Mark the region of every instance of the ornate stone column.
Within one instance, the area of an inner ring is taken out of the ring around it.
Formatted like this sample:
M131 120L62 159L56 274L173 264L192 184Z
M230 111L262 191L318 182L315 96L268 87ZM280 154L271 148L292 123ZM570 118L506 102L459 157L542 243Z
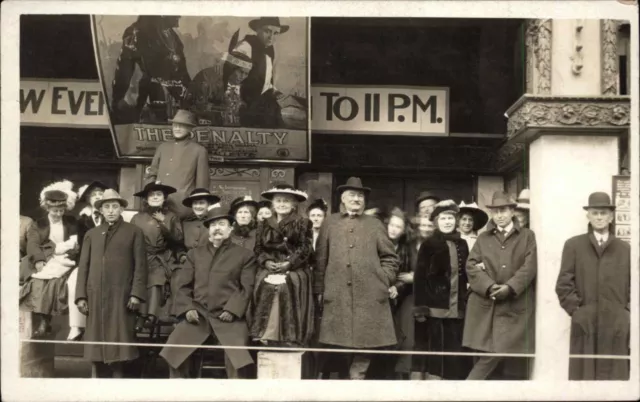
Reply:
M630 97L617 96L617 65L616 44L617 24L612 21L584 20L540 20L529 22L527 32L527 87L530 92L521 97L507 112L508 122L508 145L519 144L528 146L529 170L529 181L531 192L531 227L537 235L538 259L536 315L536 356L533 372L533 379L557 380L568 379L570 318L560 307L555 290L563 246L567 238L586 232L587 222L583 208L590 192L599 191L611 192L612 176L618 173L618 140L621 135L627 135L629 127Z

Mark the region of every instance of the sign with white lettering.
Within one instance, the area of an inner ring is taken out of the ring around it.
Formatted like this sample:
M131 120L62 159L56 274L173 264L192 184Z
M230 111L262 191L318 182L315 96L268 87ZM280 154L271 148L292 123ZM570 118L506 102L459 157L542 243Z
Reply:
M449 136L449 92L448 88L420 87L391 87L345 86L319 85L312 87L312 131L317 132L332 132L366 134L390 134L416 136Z
M631 204L631 185L630 176L618 175L612 177L613 191L613 202L616 207L614 224L615 232L614 230L615 236L629 243L631 242L631 223L632 219Z
M20 85L20 95L21 125L34 126L105 128L109 128L109 124L105 102L100 83L96 81L68 80L56 80L22 79Z

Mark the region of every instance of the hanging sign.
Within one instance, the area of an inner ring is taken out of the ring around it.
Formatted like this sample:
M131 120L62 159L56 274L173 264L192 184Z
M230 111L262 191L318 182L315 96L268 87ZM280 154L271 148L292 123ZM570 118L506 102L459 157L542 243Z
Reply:
M631 222L632 218L631 207L631 187L630 176L618 175L620 176L613 176L613 202L616 207L614 224L616 237L629 243L631 242Z
M277 162L310 162L310 140L308 102L308 20L303 18L142 15L92 15L92 27L97 63L118 156L135 159L151 159L160 143L173 140L171 122L179 108L195 113L197 126L192 131L192 138L208 149L210 161Z
M332 132L362 134L387 134L417 136L449 136L449 88L419 87L385 87L313 85L312 90L312 127L314 132Z

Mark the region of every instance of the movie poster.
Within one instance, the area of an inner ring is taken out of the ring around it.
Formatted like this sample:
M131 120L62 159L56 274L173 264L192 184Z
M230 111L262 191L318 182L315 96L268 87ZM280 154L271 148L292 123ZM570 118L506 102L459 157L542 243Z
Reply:
M164 141L172 141L171 121L179 109L192 111L198 121L192 132L193 139L208 148L210 161L243 161L308 162L310 158L310 144L308 100L308 22L307 18L187 16L126 16L99 15L91 17L97 63L109 113L112 132L120 158L152 158L157 147Z
M617 175L619 176L613 176L613 202L616 207L614 224L615 232L615 236L629 243L631 242L631 222L632 218L631 207L631 187L630 176Z

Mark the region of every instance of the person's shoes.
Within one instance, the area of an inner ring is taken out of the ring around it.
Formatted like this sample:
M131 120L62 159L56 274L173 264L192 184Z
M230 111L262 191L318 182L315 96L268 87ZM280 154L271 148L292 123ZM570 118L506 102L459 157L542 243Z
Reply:
M72 341L77 341L81 339L83 337L84 333L84 328L76 327L71 327L67 340Z
M425 378L427 380L443 380L443 378L439 376L428 373L426 373Z
M412 372L411 371L409 378L411 380L424 380L425 378L424 373L420 372L414 372L416 371Z
M52 331L52 327L44 320L42 320L39 326L33 333L33 338L41 338L45 337L51 333Z

